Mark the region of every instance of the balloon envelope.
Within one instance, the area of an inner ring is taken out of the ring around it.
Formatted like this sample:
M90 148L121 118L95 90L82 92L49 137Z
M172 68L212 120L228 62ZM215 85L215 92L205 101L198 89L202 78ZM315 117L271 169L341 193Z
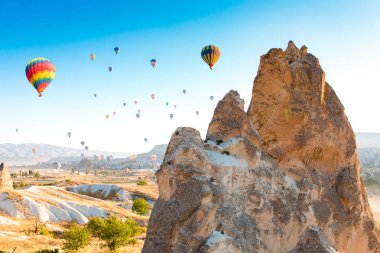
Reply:
M109 114L107 114L105 116L107 120L109 118Z
M175 116L172 114L169 115L171 119Z
M199 111L196 111L196 115L198 116L199 115Z
M48 59L44 58L33 58L27 65L25 71L26 76L31 85L36 89L39 94L40 98L41 97L43 92L53 80L56 72L55 67Z
M32 150L32 151L35 155L37 151L37 148L33 147Z
M210 69L212 69L215 63L219 60L220 56L220 51L218 47L214 45L210 45L206 46L202 49L201 54L202 59L209 65Z
M144 138L144 141L147 142L149 140L146 138Z
M117 55L120 51L119 47L115 47L114 50Z
M108 67L109 72L112 72L112 67Z
M126 103L123 103L124 108L126 105Z
M72 134L71 133L71 132L68 132L67 134L70 139Z
M154 161L157 159L157 155L156 154L152 154L150 157L151 160Z
M95 58L95 54L93 53L90 54L90 59L93 61Z
M83 141L81 141L81 145L84 146L85 142Z
M140 117L140 113L137 113L136 116L138 120Z
M214 97L215 96L210 96L210 100L213 101Z
M151 94L152 101L153 100L155 99L155 94Z

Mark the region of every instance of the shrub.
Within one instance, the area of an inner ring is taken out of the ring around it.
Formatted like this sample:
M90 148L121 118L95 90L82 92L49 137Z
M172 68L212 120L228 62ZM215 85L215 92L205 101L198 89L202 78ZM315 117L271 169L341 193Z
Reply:
M106 245L111 251L115 251L120 247L128 244L135 243L135 239L133 237L139 234L143 231L143 228L139 226L134 220L129 218L124 221L122 221L115 217L111 217L103 221L104 223L101 227L100 231L99 238L105 241Z
M51 249L45 249L37 251L34 253L59 253L59 249L53 249L55 250Z
M147 180L143 179L142 180L138 180L137 183L137 185L142 186L147 186L148 184Z
M103 219L98 217L92 217L87 224L87 229L95 236L99 237L101 232L101 230L105 223Z
M91 235L89 231L85 228L77 225L72 225L71 228L63 232L62 238L64 239L63 247L64 251L69 252L76 252L80 249L90 245L91 239Z
M42 224L38 225L36 233L40 235L52 237L52 233L50 232L45 224Z
M144 199L142 198L138 198L133 201L132 210L137 213L141 215L145 215L149 213L149 206L148 202Z

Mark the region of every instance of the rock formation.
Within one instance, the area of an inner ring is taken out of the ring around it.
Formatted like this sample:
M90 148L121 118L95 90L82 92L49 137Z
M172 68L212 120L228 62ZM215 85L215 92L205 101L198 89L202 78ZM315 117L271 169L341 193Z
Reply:
M4 164L5 163L1 163L0 166L0 191L10 190L13 189L13 183L10 176L8 169Z
M380 251L379 235L374 223L363 182L359 174L360 170L354 134L344 112L344 108L331 87L325 80L325 76L317 58L309 53L304 45L300 50L290 41L287 50L273 49L261 57L258 73L254 83L252 99L248 112L244 112L244 102L236 91L231 91L218 103L204 142L197 130L190 128L179 128L173 133L162 164L157 174L160 195L152 211L143 253L193 252L211 253L222 252L314 253L335 252L359 253Z

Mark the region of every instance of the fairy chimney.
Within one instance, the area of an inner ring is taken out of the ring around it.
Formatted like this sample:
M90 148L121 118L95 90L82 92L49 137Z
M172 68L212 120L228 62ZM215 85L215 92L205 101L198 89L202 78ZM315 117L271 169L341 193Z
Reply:
M8 169L4 164L5 163L1 163L0 166L0 191L9 190L9 189L13 189L13 185Z

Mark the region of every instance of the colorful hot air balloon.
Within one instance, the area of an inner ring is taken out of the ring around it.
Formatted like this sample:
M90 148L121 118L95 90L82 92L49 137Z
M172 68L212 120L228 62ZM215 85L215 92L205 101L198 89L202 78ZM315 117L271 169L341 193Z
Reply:
M199 115L199 111L196 111L196 115L198 116Z
M72 134L71 133L71 132L68 132L67 134L70 139Z
M187 94L185 93L187 92L185 88L183 91L183 94Z
M123 104L124 108L126 105L125 101Z
M133 161L137 159L137 155L135 154L131 154L129 157L129 159Z
M105 115L106 119L109 119L109 114L107 114Z
M174 114L171 114L169 115L171 119L174 117Z
M135 99L134 104L137 105L138 101L136 100Z
M26 76L31 85L38 91L39 95L39 97L41 97L43 92L52 81L54 79L56 70L55 71L55 66L48 59L42 58L35 58L30 61L27 65L25 70Z
M151 99L154 100L155 98L155 94L151 94Z
M95 54L93 53L90 54L90 59L93 61L95 58Z
M210 69L212 69L214 64L217 62L220 56L220 51L218 47L214 45L210 45L206 46L202 49L201 54L202 59L209 65Z
M156 154L152 154L150 157L150 160L155 161L157 159L157 155Z
M110 67L112 66L108 67L109 72L112 72L112 67Z
M214 97L215 96L210 96L210 100L213 101Z
M151 59L150 64L151 64L154 69L155 67L155 66L157 63L156 59Z
M85 142L83 141L81 141L81 145L84 146Z
M138 120L140 117L140 113L137 113L136 116Z
M33 147L32 150L33 153L36 154L38 149L35 147Z
M176 103L173 107L174 107L175 110L177 107Z
M146 138L144 138L144 141L147 142L149 140Z
M119 47L115 47L114 50L117 55L120 51Z

